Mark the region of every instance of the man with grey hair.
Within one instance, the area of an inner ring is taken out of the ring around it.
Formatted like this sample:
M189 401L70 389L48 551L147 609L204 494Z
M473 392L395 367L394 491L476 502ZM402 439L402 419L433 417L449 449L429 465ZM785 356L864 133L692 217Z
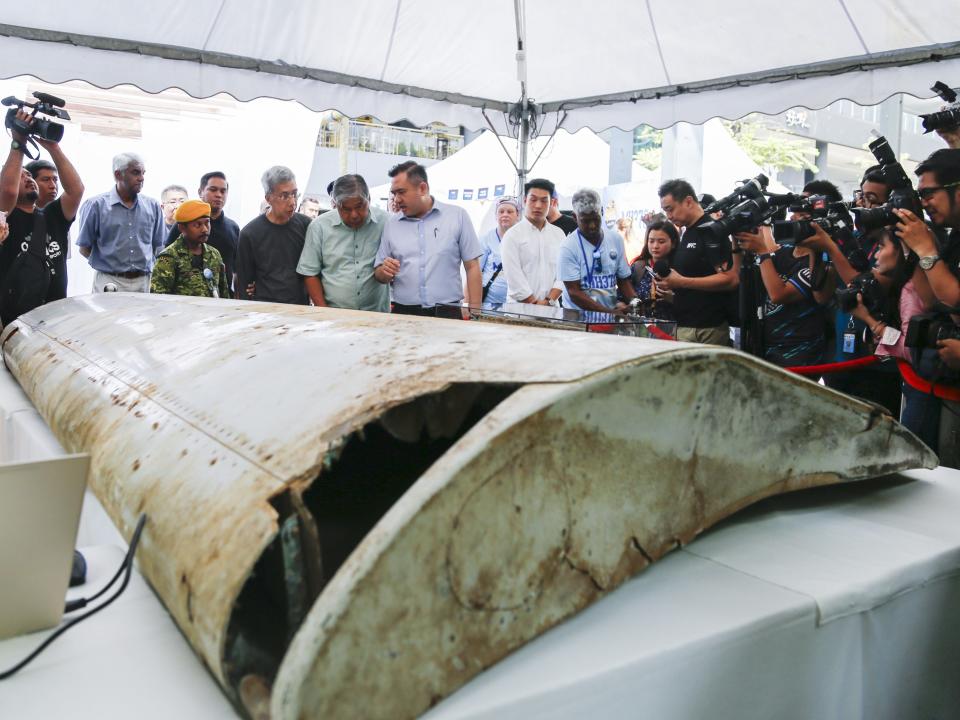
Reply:
M166 187L161 191L160 200L164 215L165 226L168 233L176 223L174 217L176 211L179 206L188 199L188 191L181 185L173 184Z
M240 297L259 301L306 305L308 298L302 278L297 272L297 266L301 255L310 218L295 211L299 194L294 174L288 167L274 166L264 172L261 179L268 209L245 226L240 232L236 271Z
M624 239L614 230L603 227L602 202L598 193L590 189L582 189L573 194L572 203L577 223L577 230L566 237L561 245L558 261L558 277L564 284L563 295L564 307L590 312L621 312L627 307L617 301L617 289L627 301L634 299L635 293L630 279L632 273L626 259Z
M156 254L162 250L166 234L161 205L156 199L141 195L145 174L142 157L133 153L121 153L113 158L114 187L109 191L92 198L83 213L77 244L81 253L96 272L92 292L114 291L149 292L151 275Z
M339 177L333 184L332 193L335 209L316 218L309 225L304 246L296 271L304 277L304 284L313 305L359 310L389 312L389 288L374 278L374 264L388 215L379 208L370 206L370 197L367 184L361 175L349 174Z

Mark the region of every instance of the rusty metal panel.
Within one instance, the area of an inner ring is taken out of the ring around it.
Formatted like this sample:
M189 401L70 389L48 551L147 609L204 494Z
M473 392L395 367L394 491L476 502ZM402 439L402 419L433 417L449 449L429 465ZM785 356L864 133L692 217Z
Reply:
M66 449L92 453L91 485L121 530L128 536L140 511L151 515L140 557L141 567L195 648L230 694L259 715L269 704L271 717L413 717L523 643L594 601L655 560L737 509L769 494L936 465L936 457L912 435L873 408L731 350L664 342L332 310L199 299L111 294L68 299L29 313L3 332L4 359Z

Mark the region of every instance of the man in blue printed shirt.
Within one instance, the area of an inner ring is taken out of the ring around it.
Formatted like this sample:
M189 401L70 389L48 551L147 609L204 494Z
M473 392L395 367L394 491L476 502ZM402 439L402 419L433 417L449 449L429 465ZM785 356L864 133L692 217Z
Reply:
M143 160L135 153L122 153L113 158L113 171L116 185L109 191L92 198L83 215L77 244L81 253L96 271L92 292L102 292L106 289L130 292L149 292L151 275L157 253L163 249L166 232L162 208L157 200L140 194L143 187L145 172Z
M482 275L482 299L485 304L501 304L507 302L507 282L503 267L501 253L501 243L506 232L517 223L520 217L520 205L515 197L500 197L497 202L495 212L497 225L480 238L483 253L480 258L480 267Z
M388 174L392 178L391 195L400 214L387 220L375 262L374 277L381 283L392 285L393 313L427 316L436 316L436 304L460 303L464 296L460 273L461 263L466 273L467 300L470 305L480 305L482 290L479 261L482 251L469 215L462 208L436 201L430 194L425 168L412 160L396 165Z
M628 302L636 296L630 279L632 273L625 256L624 240L613 230L604 228L601 199L598 193L589 189L581 189L574 193L572 203L577 222L577 230L565 238L560 247L558 261L558 277L563 283L563 306L567 308L598 312L623 312L627 306L617 302L617 289Z

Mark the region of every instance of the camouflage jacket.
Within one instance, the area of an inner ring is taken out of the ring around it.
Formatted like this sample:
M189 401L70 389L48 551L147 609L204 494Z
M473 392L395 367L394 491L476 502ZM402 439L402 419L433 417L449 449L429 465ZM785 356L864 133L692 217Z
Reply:
M202 257L202 270L193 267L193 256L189 251L183 237L179 236L174 242L158 255L151 277L151 293L157 293L192 296L229 298L229 290L223 261L219 252L208 244L204 245Z

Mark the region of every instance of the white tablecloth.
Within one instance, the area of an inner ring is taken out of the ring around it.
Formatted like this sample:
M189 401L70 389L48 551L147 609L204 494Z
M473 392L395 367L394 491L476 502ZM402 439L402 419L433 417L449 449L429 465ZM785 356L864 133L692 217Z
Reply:
M960 629L960 472L942 469L905 473L905 477L805 492L766 501L746 511L658 563L570 621L551 630L472 681L425 716L428 720L538 718L775 719L943 719L960 717Z

